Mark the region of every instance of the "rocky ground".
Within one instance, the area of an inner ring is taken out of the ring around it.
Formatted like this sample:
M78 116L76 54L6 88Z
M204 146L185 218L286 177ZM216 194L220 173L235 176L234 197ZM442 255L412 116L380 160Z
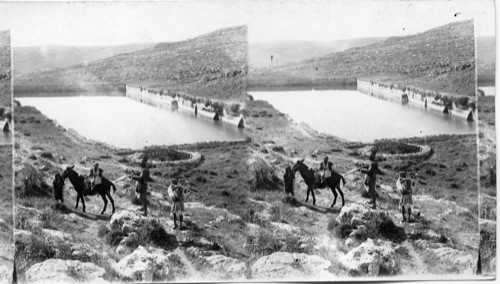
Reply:
M480 220L481 240L480 245L483 274L492 275L496 275L496 210L497 206L496 189L496 142L495 119L495 96L490 97L479 96L478 104L479 118L479 136L478 155L480 163Z
M429 157L408 161L381 161L380 165L386 175L381 177L379 190L380 206L373 211L364 205L363 177L358 174L348 175L343 189L346 203L341 209L341 200L331 209L332 193L325 190L316 190L317 204L305 203L305 187L297 173L295 198L285 197L281 178L285 167L304 157L308 166L316 166L324 155L329 155L337 171L345 173L368 159L362 155L364 146L314 132L305 125L296 124L264 102L246 101L248 140L239 142L218 142L175 146L176 150L200 153L202 157L197 163L153 165L150 171L155 182L150 184L150 215L144 218L136 211L139 205L134 205L133 183L122 177L140 169L138 163L141 153L114 148L82 139L59 127L32 107L16 107L15 182L16 206L15 235L18 278L23 282L50 281L137 281L174 280L178 281L255 280L330 280L352 277L392 276L405 277L432 273L438 277L453 274L473 275L476 270L478 244L477 161L475 135L447 136L410 139L404 142L429 145L434 153ZM110 205L104 215L98 215L103 205L100 197L86 197L87 213L74 209L76 194L68 180L64 193L64 205L56 204L52 197L52 182L54 175L68 165L74 164L78 173L86 173L94 161L98 161L109 179L115 182L118 190L113 195L117 211L112 216ZM401 224L395 181L401 168L419 172L414 205L421 214L417 222ZM187 199L186 230L172 230L173 221L168 212L171 204L166 195L169 180L176 177L190 180L192 190Z

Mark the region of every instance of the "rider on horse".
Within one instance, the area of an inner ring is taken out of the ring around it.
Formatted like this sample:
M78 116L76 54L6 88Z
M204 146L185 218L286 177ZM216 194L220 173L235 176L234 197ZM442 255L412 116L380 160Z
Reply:
M320 180L320 184L323 184L325 179L330 178L333 170L332 167L333 167L333 163L329 161L329 157L327 156L325 156L323 161L320 165L319 170Z
M91 186L90 188L92 192L96 186L100 185L102 183L103 175L103 171L100 167L99 169L99 164L96 162L95 162L92 169L91 168L89 176L91 179Z

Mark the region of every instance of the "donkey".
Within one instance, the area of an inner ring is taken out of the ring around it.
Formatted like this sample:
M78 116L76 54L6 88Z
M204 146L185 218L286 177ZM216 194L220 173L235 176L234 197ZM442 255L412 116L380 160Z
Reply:
M334 195L334 200L331 206L332 207L335 205L338 195L336 191L337 189L340 194L342 198L342 207L345 203L343 193L340 187L340 181L342 180L345 186L345 180L343 176L333 171L332 172L330 177L326 178L322 184L320 182L316 175L316 172L303 163L305 159L297 161L295 165L292 168L293 175L298 171L301 175L308 188L307 189L307 196L305 202L308 202L310 192L312 195L313 201L313 205L315 205L315 198L314 189L319 188L324 188L328 187Z
M115 211L114 201L110 193L110 188L112 187L114 192L116 192L116 187L112 182L105 178L103 178L101 184L97 185L92 189L91 184L89 179L83 176L78 174L74 169L74 165L66 168L63 173L62 178L64 181L68 177L77 193L77 196L75 209L77 209L79 204L79 200L81 200L83 207L82 212L85 212L85 208L84 195L94 195L98 193L102 198L104 203L104 207L100 214L102 215L106 210L108 201L105 196L107 196L111 202L112 206L112 213L116 212Z

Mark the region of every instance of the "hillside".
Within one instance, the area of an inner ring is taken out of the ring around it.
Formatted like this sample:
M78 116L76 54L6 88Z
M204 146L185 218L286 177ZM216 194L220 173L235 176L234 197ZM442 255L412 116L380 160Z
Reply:
M262 101L248 101L247 108L249 113L247 133L251 139L238 142L214 142L173 146L169 150L196 152L203 156L196 162L155 164L164 158L160 154L123 151L81 139L57 125L33 107L18 107L15 114L16 128L15 182L16 204L16 260L19 282L47 282L57 278L72 282L153 282L248 281L351 280L355 277L395 276L399 279L416 279L433 274L434 278L471 277L476 269L478 243L477 156L475 135L460 135L405 139L399 142L427 145L433 149L432 156L410 159L380 161L380 168L386 174L378 180L379 203L377 209L370 209L365 203L364 175L356 173L345 176L346 184L341 187L346 201L343 208L340 196L333 208L329 208L334 198L330 189L315 190L316 206L306 202L306 188L300 173L296 174L295 197L285 197L281 178L286 167L303 158L307 166L316 168L324 155L330 156L338 173L345 173L367 161L361 145L346 143L291 122L270 105ZM81 205L74 211L76 193L71 183L67 180L64 191L64 205L54 203L52 183L55 174L72 164L78 173L86 173L94 161L98 161L108 178L116 183L117 191L112 193L116 210L112 216L109 203L105 215L98 215L104 205L99 195L85 198L86 213L81 212ZM394 183L402 168L417 173L413 211L422 213L414 223L400 223L399 194ZM123 177L139 170L137 162L145 153L155 162L150 171L155 182L148 184L149 196L148 218L140 215L135 200L135 183ZM185 229L173 230L173 220L169 213L173 203L166 194L170 179L190 180L190 192L186 198Z
M68 67L77 64L86 64L90 62L109 57L122 53L134 52L139 50L148 48L155 45L152 43L139 43L135 44L131 44L111 46L82 47L74 46L47 46L25 47L13 47L13 60L15 64L13 72L16 74L23 74L61 67Z
M9 31L0 31L0 106L11 106L11 68L10 39L10 35Z
M249 86L308 84L313 84L344 80L349 81L358 76L372 77L397 83L414 85L421 88L473 96L475 92L475 62L473 21L463 21L452 23L417 34L403 37L391 37L381 42L362 47L352 48L342 52L332 53L327 55L298 62L254 70L253 69L249 77Z
M130 53L121 54L87 64L83 64L23 75L15 77L15 92L78 91L111 90L123 88L125 83L131 83L151 87L157 87L215 98L244 97L247 68L247 29L244 25L220 30L184 41L168 43L159 43L150 48Z
M495 41L495 37L476 37L477 51L477 55L478 63L477 61L478 73L478 83L494 83L495 75L495 66L496 56Z
M350 48L368 45L384 40L386 38L378 37L372 38L363 38L329 41L306 41L294 40L284 41L280 40L256 42L249 41L249 68L256 68L269 67L271 64L271 54L273 57L272 65L282 64L301 61L309 58L322 56L330 53L343 51Z

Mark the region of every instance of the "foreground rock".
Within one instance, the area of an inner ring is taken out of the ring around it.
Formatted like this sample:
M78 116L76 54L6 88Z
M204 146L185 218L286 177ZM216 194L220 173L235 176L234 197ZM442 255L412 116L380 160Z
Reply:
M186 251L187 255L191 258L196 265L196 270L202 272L205 279L212 279L216 281L223 279L228 280L244 280L245 278L246 264L236 259L221 255L218 251L210 250L203 250L197 247L189 247Z
M395 248L393 243L386 241L375 241L369 238L368 240L350 251L341 259L342 264L348 271L351 276L368 276L391 275L397 275L400 271L396 258Z
M43 176L37 169L28 163L23 163L15 168L15 190L17 195L22 197L31 196L49 196L49 187L45 181L44 182Z
M26 272L26 281L29 283L72 283L76 282L95 283L102 283L106 281L102 278L105 273L104 269L92 263L84 262L73 260L50 259L40 263L38 263L29 268Z
M149 248L147 249L140 245L132 254L126 256L117 263L114 267L116 272L122 281L143 281L147 282L158 281L170 281L186 276L183 265L179 257L172 253L167 253L164 249Z
M372 209L357 203L352 203L343 207L339 215L336 219L337 224L350 227L353 231L346 244L350 247L356 246L359 243L355 241L357 240L363 241L369 238L374 238L381 236L391 240L399 242L402 241L406 238L406 234L404 228L396 226L392 220L387 214L386 212L378 209Z
M336 277L327 270L331 264L330 262L318 256L313 255L309 255L302 253L298 254L285 252L277 252L270 255L259 258L251 267L252 278L260 281L265 280L277 280L284 281L288 280L301 281L305 281L313 279L316 281L332 280Z
M114 214L111 219L106 228L110 231L116 231L123 235L123 238L119 244L116 251L120 254L129 254L140 245L143 245L150 241L154 244L163 248L173 248L178 245L176 237L173 235L167 234L160 222L157 218L145 217L136 213L136 212L124 210L125 211L120 211Z
M415 246L426 259L432 261L439 270L434 272L444 274L455 273L453 274L459 273L472 275L475 271L477 263L477 256L475 257L465 252L447 246L446 244L430 242L426 240L418 240L414 242Z

